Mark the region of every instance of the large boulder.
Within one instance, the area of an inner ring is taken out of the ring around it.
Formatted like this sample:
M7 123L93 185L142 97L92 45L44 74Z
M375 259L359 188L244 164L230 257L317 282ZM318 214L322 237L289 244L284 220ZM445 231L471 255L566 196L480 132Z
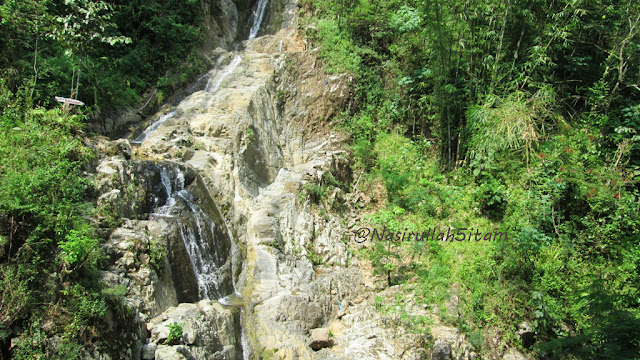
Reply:
M155 353L156 359L190 358L195 359L235 359L239 357L241 349L240 320L239 308L224 306L215 301L207 300L201 300L197 304L189 303L182 303L176 307L172 307L150 321L146 326L152 335L145 349L152 348L155 343L157 347ZM171 333L172 324L178 324L182 331L178 340L170 343L167 340Z
M311 331L310 342L310 347L314 350L319 350L330 346L330 332L328 328L316 328Z

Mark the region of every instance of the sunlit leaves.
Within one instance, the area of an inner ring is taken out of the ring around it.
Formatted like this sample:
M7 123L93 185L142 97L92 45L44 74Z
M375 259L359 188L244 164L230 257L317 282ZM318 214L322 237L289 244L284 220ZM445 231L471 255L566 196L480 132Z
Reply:
M90 42L95 40L113 45L120 43L131 43L131 39L124 36L112 36L107 33L115 31L116 26L111 20L113 9L112 5L101 0L65 0L65 13L54 18L60 26L55 27L51 35L54 39L59 40L69 45L73 55L85 51Z
M418 30L420 28L422 20L422 15L415 9L409 6L403 5L391 18L391 27L397 30L402 33Z
M87 261L96 249L98 242L95 237L96 236L89 233L88 229L80 228L80 230L73 229L67 233L64 240L59 243L59 248L62 250L60 258L67 269L74 269L84 265L94 266L97 257L94 255L91 261Z
M527 163L531 152L534 146L540 139L548 122L553 120L555 115L552 109L555 99L555 94L550 88L540 89L534 96L528 98L524 93L516 92L503 99L491 96L486 104L472 107L467 111L468 127L471 134L470 153L477 162L477 167L481 170L487 167L487 162L492 161L491 155L507 149L519 151L524 151Z

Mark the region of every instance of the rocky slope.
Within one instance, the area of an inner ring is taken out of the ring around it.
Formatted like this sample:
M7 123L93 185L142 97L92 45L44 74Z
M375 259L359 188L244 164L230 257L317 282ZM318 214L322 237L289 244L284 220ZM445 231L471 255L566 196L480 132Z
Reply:
M430 340L423 334L410 333L376 310L374 294L392 300L394 289L383 289L363 272L348 243L349 229L357 219L357 215L334 215L324 209L349 203L341 187L329 186L328 200L318 205L305 184L322 184L329 174L340 183L351 184L350 158L343 135L332 132L328 120L348 102L351 80L349 76L327 76L298 33L295 2L273 3L268 8L282 10L279 14L269 13L270 24L264 26L274 33L243 42L236 52L218 48L210 52L216 64L181 100L168 103L146 123L147 130L136 135L139 142L99 140L96 145L104 156L97 169L103 223L126 218L111 235L106 247L114 266L102 276L106 285L126 288L125 302L135 309L139 340L121 358L140 359L234 359L238 358L319 359L367 359L476 358L472 348L456 330L439 324L436 333L440 334L430 355L422 346ZM189 249L192 244L203 246L208 240L222 257L203 273ZM208 218L212 240L203 234L200 221L189 220L195 207ZM192 200L167 210L178 190L187 192ZM179 340L169 341L171 323L182 325ZM202 291L202 280L215 282L215 292ZM413 312L429 315L418 304L409 304ZM201 235L186 236L190 229Z

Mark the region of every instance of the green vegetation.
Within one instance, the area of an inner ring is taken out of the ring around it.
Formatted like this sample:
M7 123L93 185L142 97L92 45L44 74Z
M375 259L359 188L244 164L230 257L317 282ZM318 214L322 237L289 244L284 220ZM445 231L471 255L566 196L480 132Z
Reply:
M161 270L167 257L167 252L165 246L155 239L151 239L149 243L149 249L150 263L154 268L157 271Z
M81 170L94 156L74 134L82 130L82 118L78 115L64 115L61 111L32 108L28 95L30 91L24 88L15 96L6 87L4 81L0 81L0 186L0 227L4 241L0 255L0 281L3 286L3 295L0 301L0 334L4 342L12 325L21 324L25 333L17 339L13 350L15 358L52 358L69 359L78 357L81 345L94 341L102 329L104 316L108 307L108 299L102 296L97 282L97 263L101 256L99 240L89 220L93 206L87 201L90 184ZM53 334L61 336L58 346L46 346L42 341Z
M324 172L319 181L312 181L308 182L303 185L303 191L298 193L298 199L302 204L306 199L310 200L312 205L320 205L319 214L324 215L329 210L340 213L346 210L344 202L342 198L342 193L348 191L348 187L345 182L338 179L330 172Z
M358 189L374 194L378 184L384 184L386 205L370 214L368 222L380 230L420 232L430 229L478 229L482 232L507 231L507 241L486 241L434 243L384 241L367 246L361 253L389 285L401 284L406 296L413 293L426 305L438 305L441 317L463 330L479 351L489 351L483 344L499 332L501 341L541 358L640 358L640 258L639 213L640 139L640 4L630 1L469 1L449 0L434 2L382 0L305 0L302 27L316 44L328 72L350 72L357 80L355 105L339 117L343 129L350 134L358 166L366 170ZM517 337L518 325L526 320L535 331L535 345L527 350ZM448 314L445 305L454 292L460 301L455 314ZM321 198L322 192L312 187L308 192Z
M130 2L94 0L7 0L0 3L0 37L10 40L0 43L0 76L5 79L7 88L15 92L28 80L28 91L34 105L48 107L55 106L54 96L74 97L83 101L95 115L116 111L128 106L139 106L139 96L151 86L158 86L158 103L167 96L171 90L186 83L202 70L200 62L195 52L196 46L202 40L200 28L202 12L198 1L159 0Z
M376 307L382 314L386 316L385 320L391 323L389 325L394 327L396 332L400 326L404 326L413 334L422 335L420 339L421 345L427 347L429 346L428 342L430 335L428 325L431 325L431 319L425 316L412 314L408 311L406 306L407 300L401 293L397 293L391 298L385 298L381 296L378 296L373 300Z
M166 343L170 345L176 345L181 343L182 342L183 334L183 330L182 326L178 323L170 323L169 326L170 331L168 336L166 340Z
M640 359L640 185L640 2L628 0L482 0L405 1L391 0L303 0L301 26L314 43L328 73L350 73L357 81L351 108L339 117L343 129L351 135L357 166L364 170L358 190L380 197L384 206L371 210L366 222L393 232L422 232L428 229L468 229L509 233L508 240L457 241L442 243L379 241L360 251L388 286L401 285L392 303L380 297L376 306L399 323L428 338L428 320L411 313L407 299L438 309L440 317L461 329L482 356L497 333L501 342L541 358ZM110 341L110 331L121 337L128 309L121 302L126 286L101 287L98 279L105 262L100 227L118 226L118 214L110 209L94 210L94 190L86 175L96 157L84 143L86 123L127 108L140 108L142 94L155 87L157 103L166 99L171 91L192 79L202 66L195 49L203 40L201 2L194 0L3 0L0 4L0 184L0 351L16 359L75 359L85 357L88 347ZM315 183L305 184L300 200L310 200L322 215L331 210L343 211L345 202L340 196L352 188L327 172ZM151 265L159 271L167 256L163 246L153 239L147 249ZM532 325L536 343L527 349L516 334L522 321ZM54 95L84 100L86 107L58 109ZM182 325L173 323L166 343L177 344L182 340ZM315 266L323 262L319 255L308 249L307 256ZM257 139L251 128L245 138L248 143ZM447 306L454 295L460 299L456 306ZM277 91L278 102L283 103L286 94Z
M255 142L255 134L253 128L254 127L248 127L245 133L244 140L248 146L249 145Z
M306 255L307 259L311 262L313 266L318 266L323 264L324 262L322 257L314 251L312 247L307 247L306 251Z
M132 323L125 320L131 311L120 300L127 290L123 285L103 289L99 282L99 272L106 264L101 244L107 228L117 226L120 220L113 209L94 210L96 194L87 175L95 166L95 155L86 145L85 128L100 117L141 105L141 94L156 86L158 102L168 96L171 90L188 82L202 66L195 52L202 39L201 32L202 13L200 1L155 0L149 1L57 0L0 0L0 110L0 286L0 350L5 357L11 343L11 359L75 359L84 357L93 348L114 347L113 339L123 340ZM60 109L53 96L73 97L82 100L88 106ZM165 255L160 245L152 242L150 251L152 266L160 267Z

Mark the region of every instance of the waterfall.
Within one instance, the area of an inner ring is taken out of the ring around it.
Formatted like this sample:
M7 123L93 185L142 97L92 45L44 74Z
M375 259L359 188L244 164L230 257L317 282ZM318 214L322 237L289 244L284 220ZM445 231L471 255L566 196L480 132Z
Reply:
M222 84L226 77L233 73L242 60L241 55L236 55L232 60L222 71L216 72L216 74L208 80L205 89L206 92L215 93ZM254 39L257 35L265 15L268 0L258 0L257 6L253 13L253 21L248 38L249 39ZM132 143L136 144L140 144L143 142L165 122L174 116L176 112L172 111L165 114L145 129ZM214 69L218 68L221 59L218 59L218 62L214 68Z
M144 130L143 133L138 136L133 142L134 143L141 143L156 130L165 122L174 116L176 112L175 111L171 111L171 112L165 114Z
M256 9L254 13L254 20L252 25L250 31L248 39L252 39L255 38L259 30L264 17L265 12L267 4L268 4L268 0L259 0Z
M250 360L252 352L246 333L245 327L243 325L240 330L240 340L241 344L242 356L243 360ZM241 310L240 319L241 323L245 323L246 319L245 318L245 314L244 309Z
M233 59L223 70L218 73L208 81L204 91L212 93L216 92L226 77L235 71L235 70L240 63L242 59L241 55L236 55Z
M233 330L237 339L234 345L239 359L248 359L254 356L249 337L244 328L246 317L242 296L235 287L242 254L240 249L233 239L231 231L209 191L196 171L185 165L167 162L153 163L147 161L149 187L154 194L149 205L153 210L150 216L165 219L171 226L171 235L168 241L168 251L174 285L179 302L194 302L204 299L215 300L234 311L238 324ZM205 80L204 93L213 94L225 87L243 60L242 51L237 50L239 43L235 43L233 51L219 57L214 67L206 74L201 76L193 87L194 91L202 89L202 84ZM248 39L253 39L257 36L265 17L268 0L258 0L254 9ZM167 121L176 115L176 110L171 110L158 118L141 133L132 143L142 143ZM229 61L231 53L234 57ZM192 92L188 88L185 92Z
M175 195L186 202L195 217L196 229L186 226L186 224L181 224L180 230L182 239L190 258L192 267L198 283L200 297L204 299L216 299L221 298L221 294L218 288L221 283L221 277L217 272L215 263L221 263L219 255L215 249L211 249L209 245L208 237L215 233L215 225L193 201L191 195L183 189Z
M193 192L185 188L185 174L181 168L172 164L158 164L161 184L166 196L166 202L150 215L174 220L178 226L179 234L189 259L190 265L197 284L198 299L220 299L233 292L232 277L229 270L229 245L225 238L228 233L226 224L214 221L198 203L197 199ZM206 192L206 196L210 195Z

